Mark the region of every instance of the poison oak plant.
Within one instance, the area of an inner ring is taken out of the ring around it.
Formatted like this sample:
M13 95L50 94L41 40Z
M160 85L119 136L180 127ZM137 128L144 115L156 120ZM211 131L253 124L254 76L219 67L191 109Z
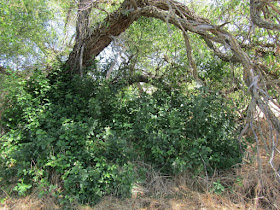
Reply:
M206 169L209 173L213 171L228 168L241 161L241 156L234 130L233 115L226 102L220 97L205 90L196 90L192 92L192 96L188 96L181 90L167 92L160 88L152 94L139 93L137 89L131 87L116 88L107 81L92 78L66 77L59 68L47 77L39 71L35 71L30 79L18 79L15 86L9 90L1 123L7 131L5 135L1 137L1 146L0 173L2 184L18 180L15 190L22 195L28 192L31 187L39 187L42 193L50 192L56 195L63 204L74 201L85 203L94 204L105 195L112 194L122 197L130 196L132 184L137 181L134 162L139 161L146 162L154 166L155 170L171 175L189 170L197 174ZM53 183L53 175L59 177L59 183Z

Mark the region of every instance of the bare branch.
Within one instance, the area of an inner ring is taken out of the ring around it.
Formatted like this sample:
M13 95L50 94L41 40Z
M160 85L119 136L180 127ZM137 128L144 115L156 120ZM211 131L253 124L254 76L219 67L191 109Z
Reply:
M187 54L188 59L190 63L190 65L192 68L193 72L193 76L196 81L198 81L199 77L198 79L198 74L196 64L194 60L193 61L192 53L192 49L190 44L189 37L187 33L188 32L183 32L183 35L185 42Z

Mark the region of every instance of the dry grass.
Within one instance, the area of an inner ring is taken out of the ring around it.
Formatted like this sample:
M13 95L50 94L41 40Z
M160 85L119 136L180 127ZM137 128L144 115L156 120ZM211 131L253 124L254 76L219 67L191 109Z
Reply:
M10 197L3 203L5 204L0 204L0 209L9 210L7 209L20 210L39 210L43 209L46 210L50 210L61 209L55 202L53 198L49 197L45 197L41 199L40 200L36 194L33 194L23 198L14 198Z
M102 201L92 208L88 206L84 206L76 205L71 208L85 210L91 209L102 210L116 210L143 209L171 209L175 210L184 209L247 209L247 207L253 205L248 205L244 202L235 203L228 198L230 197L217 195L209 192L202 192L192 189L192 187L197 189L205 187L205 182L198 179L196 180L191 179L188 174L181 175L173 178L161 176L155 172L151 171L149 179L145 185L136 185L133 189L133 197L126 199L118 199L112 196L103 197ZM61 207L56 204L54 199L50 197L45 197L42 199L38 199L36 192L26 198L9 198L1 205L2 209L60 209Z
M104 197L101 202L92 208L88 206L74 205L72 207L73 209L88 210L90 209L103 210L147 209L171 209L175 210L186 209L233 209L279 209L280 195L279 188L280 190L279 182L276 182L270 167L264 169L267 170L263 176L264 184L264 189L261 188L258 177L258 173L253 165L245 165L240 168L211 178L211 181L215 181L220 180L224 187L231 186L221 195L210 192L213 186L209 180L208 184L209 192L204 192L195 190L188 184L192 183L193 188L206 188L206 181L202 178L195 181L186 175L182 175L168 180L164 177L155 177L155 186L165 185L162 192L161 188L151 187L152 191L142 186L135 186L133 192L133 197L126 199L119 199L112 196ZM0 204L0 209L17 209L21 210L52 209L61 209L62 207L58 205L52 197L45 197L38 200L38 195L35 193L24 198L16 198L10 197L2 204ZM237 183L237 177L240 177L240 181Z
M150 175L150 181L144 186L136 186L134 189L134 196L129 199L122 200L111 197L104 198L94 209L102 210L109 209L171 209L175 210L184 209L280 209L280 184L274 172L267 161L264 158L262 167L263 171L262 177L263 183L260 183L258 168L256 161L250 164L244 164L234 169L215 175L207 180L201 177L194 180L190 175L186 174L171 178L165 177L161 177L152 171ZM213 187L213 183L219 181L225 187L225 191L220 195L216 194L212 191ZM279 162L280 159L274 160Z
M174 195L174 198L168 197L155 198L146 196L142 197L132 198L124 200L120 200L110 197L105 198L97 205L92 209L100 210L111 209L109 210L118 209L171 209L175 210L184 209L243 209L246 207L242 204L235 204L223 197L208 193L201 193L188 190L189 191L185 191L185 196L180 196Z
M215 175L207 180L202 177L194 180L189 174L183 174L173 178L161 176L152 170L149 177L144 185L136 185L133 189L133 197L126 199L119 199L112 196L104 197L101 202L92 208L87 206L76 205L71 207L75 209L87 210L91 209L102 210L148 209L171 209L175 210L186 209L247 209L279 209L280 203L280 186L274 174L274 172L269 165L263 161L263 187L261 187L259 176L256 163L249 164L245 164L238 168ZM39 200L36 192L24 198L8 198L0 207L3 209L61 209L62 207L56 204L55 200L51 197L45 197ZM213 188L213 182L219 181L226 188L222 195L218 195L211 191Z

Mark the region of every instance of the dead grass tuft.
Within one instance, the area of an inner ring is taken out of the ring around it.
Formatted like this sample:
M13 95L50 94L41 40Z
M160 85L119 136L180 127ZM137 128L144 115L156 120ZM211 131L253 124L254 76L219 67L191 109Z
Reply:
M2 204L0 204L0 208L4 210L29 210L42 210L40 209L49 210L53 210L60 209L60 207L56 204L54 199L50 197L45 197L41 199L38 199L38 197L36 194L32 194L23 198L14 198L10 197Z

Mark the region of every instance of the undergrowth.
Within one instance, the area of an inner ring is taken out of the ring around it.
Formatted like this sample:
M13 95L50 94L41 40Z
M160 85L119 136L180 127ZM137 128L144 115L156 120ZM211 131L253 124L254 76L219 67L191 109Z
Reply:
M137 162L143 162L152 165L153 169L165 175L175 175L188 171L196 175L206 174L211 175L215 171L227 169L240 162L242 158L236 136L234 120L234 113L228 102L217 94L211 93L205 89L196 89L187 93L179 88L169 91L163 88L159 88L152 94L143 93L133 86L127 86L125 81L118 86L107 81L93 77L71 77L58 68L46 77L42 72L36 70L29 79L24 79L14 76L9 87L2 114L1 125L5 130L5 134L0 138L0 171L1 187L14 186L12 190L20 195L27 195L34 188L38 189L41 196L52 194L61 204L66 206L70 203L76 202L93 205L97 203L103 196L112 195L119 197L127 197L131 195L132 186L145 178L146 169L137 166Z

